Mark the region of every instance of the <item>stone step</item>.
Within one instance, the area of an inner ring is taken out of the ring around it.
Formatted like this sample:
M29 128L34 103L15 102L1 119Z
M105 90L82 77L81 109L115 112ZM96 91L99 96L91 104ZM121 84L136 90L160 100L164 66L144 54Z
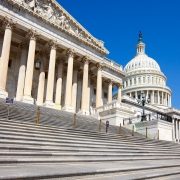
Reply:
M180 167L170 167L166 168L161 168L155 169L141 170L131 171L116 173L108 173L93 175L79 176L68 178L68 180L106 180L112 179L115 180L121 180L119 179L127 180L131 180L133 177L133 180L147 179L156 180L169 180L175 178L175 180L179 179L180 177ZM66 178L61 178L61 180L67 180L67 176ZM59 178L54 178L50 180L56 180Z
M49 146L43 146L31 145L15 144L17 145L11 144L7 144L8 143L4 144L0 144L0 149L1 151L5 150L12 151L36 151L53 152L96 152L100 153L105 152L112 152L127 153L127 150L130 153L150 153L163 153L168 155L169 153L173 154L177 152L172 152L157 150L148 150L128 149L103 149L91 148L85 147L87 148L71 147L59 147L53 146L55 147Z
M5 144L0 144L0 149L1 151L5 150L12 151L31 151L29 152L35 151L52 152L99 152L97 153L106 152L112 152L127 153L127 150L128 150L129 153L135 153L133 152L140 153L159 153L169 154L171 153L167 151L157 150L138 149L136 148L132 149L102 149L92 148L84 147L86 148L74 147L59 147L53 146L55 147L49 146L41 146L17 144L16 145L12 144L7 144L7 143ZM176 152L172 152L171 154L176 154Z
M84 148L101 149L111 149L118 150L122 149L126 150L131 149L144 150L148 150L153 152L153 151L155 147L153 148L137 146L131 147L133 146L115 146L115 147L104 145L85 144L75 143L58 143L42 141L36 141L30 140L32 141L21 140L17 140L16 138L14 139L1 139L0 144L4 145L9 144L11 144L15 146L20 145L29 146L40 147L44 148L45 147L53 147L61 149L62 147L71 148ZM176 151L169 149L162 148L160 149L156 148L156 150L166 151L170 153L174 152L178 152L180 151Z
M90 175L94 175L112 173L129 173L134 172L138 175L138 172L147 171L151 173L147 173L147 175L149 174L154 175L150 172L157 169L161 169L178 168L180 167L180 162L178 161L174 162L171 160L168 165L164 165L165 161L163 160L162 160L157 162L153 161L150 163L146 161L134 161L130 162L126 161L121 162L107 162L91 163L93 162L85 163L72 163L50 164L19 164L16 166L8 164L7 166L3 164L0 169L0 179L6 180L9 179L19 179L17 180L24 179L47 179L59 178L59 179L64 177L66 180L73 177L85 176ZM109 179L112 179L112 175L111 178Z
M128 162L140 160L142 161L149 160L153 161L162 160L180 160L180 158L179 156L167 157L151 156L135 157L108 157L110 156L105 157L97 156L99 157L91 156L93 157L81 156L68 156L64 157L56 156L49 157L45 156L38 157L34 156L12 156L8 157L0 157L0 164L13 164L32 163L56 163L64 163L69 162L67 163L74 162L78 163L81 162L105 162L110 161L108 162L121 161L130 161Z
M44 138L51 139L49 138L57 139L57 141L60 137L62 141L62 139L76 140L80 139L81 141L85 141L89 140L92 142L96 142L100 143L107 142L104 144L112 144L113 146L113 143L120 144L126 143L130 144L128 143L139 145L137 144L141 145L143 142L143 145L154 145L155 142L147 141L144 142L139 140L135 141L131 141L127 138L120 138L120 136L118 141L112 141L108 142L102 139L83 138L78 136L78 137L68 133L69 134L65 133L66 135L67 136L63 136L64 134L64 132L60 132L60 134L50 133L46 133L48 132L43 133L36 129L37 130L32 129L34 130L29 129L19 128L17 130L17 126L13 131L11 130L15 127L11 127L11 128L7 126L3 127L5 126L1 124L0 130L1 134L13 134L18 136L19 135L26 137L35 137ZM156 145L164 147L167 147L167 144L157 142ZM179 145L175 144L170 145L171 149L172 148L176 147L179 148Z
M23 127L22 124L19 126L14 122L15 123L8 122L8 124L6 123L1 123L2 125L0 126L5 126L11 128L13 127L11 126L17 127L14 129L17 129L34 130L41 132L45 130L46 134L47 132L47 131L51 133L57 132L59 133L66 133L68 136L69 132L74 135L78 133L79 134L82 136L83 135L87 135L89 138L96 137L96 139L98 134L98 138L109 139L113 138L113 140L115 139L119 140L120 136L122 141L123 139L127 141L128 139L128 141L132 140L136 140L136 143L138 139L134 138L136 137L129 136L125 136L121 137L120 135L116 135L97 133L84 131L82 132L78 130L71 129L59 129L59 128L39 126L35 127L35 126L31 124L32 125L23 124ZM146 142L150 142L149 140L145 139L143 140ZM151 142L156 142L161 143L161 141L153 141ZM162 142L163 144L165 143L163 142ZM61 131L63 130L63 132Z
M120 156L126 157L137 156L135 157L144 156L154 156L169 157L173 157L178 156L180 155L175 153L171 154L158 153L148 152L150 153L144 152L140 152L142 153L136 152L101 152L89 152L79 151L65 152L67 151L61 152L54 152L48 151L50 152L42 151L5 151L1 150L0 153L1 158L2 156L6 157L4 156L42 156L46 157L51 156L95 156L99 157L104 156L115 156L122 157Z
M34 125L30 124L31 125L27 124L23 124L23 127L22 124L18 124L15 122L10 121L10 122L6 123L8 122L4 122L0 123L2 124L1 126L11 127L9 128L13 127L12 126L17 128L20 129L24 129L28 130L24 127L27 127L29 131L30 130L35 130L39 132L40 133L42 132L42 128L44 130L46 130L46 135L48 130L49 132L49 129L52 134L52 130L51 132L52 128L54 133L54 130L60 131L62 129L55 129L51 127L40 127L36 128ZM125 140L129 141L132 140L136 140L137 143L137 140L142 140L140 139L144 140L144 141L149 143L151 141L151 142L155 142L161 144L169 145L178 147L180 146L174 143L172 143L161 141L153 141L149 140L148 138L148 140L144 138L139 139L131 136L125 136L125 137L123 136ZM67 131L67 136L69 134L68 132L71 132L71 135L73 130L73 132L74 133L77 132L77 131L74 132L74 130L74 129L72 130L65 130ZM121 137L121 140L123 140L121 136L117 135L119 136L115 136L115 138L117 138ZM84 133L86 134L88 133L88 137L89 136L89 132L87 132ZM62 131L63 129L63 133L66 133L63 128ZM109 133L108 135L108 139L110 137ZM80 132L82 136L82 132L80 130ZM98 136L102 135L98 133ZM107 138L107 134L105 134L106 136ZM101 138L105 138L104 136ZM92 133L91 136L92 138ZM95 135L97 135L96 133Z
M45 145L54 146L75 147L73 146L83 147L102 148L110 148L114 149L114 148L118 149L129 148L133 148L142 149L142 147L138 145L124 144L119 143L118 145L116 144L110 144L90 142L81 142L80 140L76 140L76 141L70 139L66 140L60 140L62 139L57 140L45 138L29 137L21 136L20 134L19 136L12 134L14 135L7 135L9 134L3 135L0 132L0 143L10 143L15 144L34 145L41 145L39 146ZM156 146L156 150L164 150L169 152L171 151L176 152L180 152L180 151L165 147L160 147ZM154 149L155 146L143 146L143 149L150 149L148 150Z

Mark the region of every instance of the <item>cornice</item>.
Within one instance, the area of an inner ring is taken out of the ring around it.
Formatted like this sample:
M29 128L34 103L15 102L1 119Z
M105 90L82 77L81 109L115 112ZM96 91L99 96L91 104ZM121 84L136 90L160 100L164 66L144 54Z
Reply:
M91 47L101 53L105 55L109 53L100 40L98 40L94 37L84 28L63 8L54 0L49 0L49 5L44 3L43 5L46 6L52 7L54 11L56 11L57 14L55 14L55 12L52 12L54 14L59 18L61 18L63 16L65 17L68 23L67 26L69 25L71 28L71 25L73 26L72 28L78 28L73 30L75 31L70 31L68 28L56 23L56 21L50 20L46 17L42 15L38 12L33 9L30 8L27 3L24 2L24 0L2 0L2 4L4 1L5 3L9 2L12 5L16 6L19 10L22 9L32 15L57 28L61 31L66 33L71 36L77 39L81 42L82 42L86 45ZM39 0L37 1L42 3L41 4L47 0ZM76 33L76 30L78 31L78 33ZM58 16L61 14L61 17Z

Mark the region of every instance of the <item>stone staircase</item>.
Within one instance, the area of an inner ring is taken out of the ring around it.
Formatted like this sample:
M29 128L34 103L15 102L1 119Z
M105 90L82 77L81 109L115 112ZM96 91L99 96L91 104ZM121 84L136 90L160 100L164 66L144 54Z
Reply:
M73 120L73 114L44 108L41 109L41 121L39 125L35 125L35 115L36 107L31 105L24 105L16 102L10 109L9 119L7 119L7 106L1 101L0 109L0 179L69 179L100 179L104 180L109 179L180 179L180 146L174 143L163 141L150 140L138 135L132 136L130 132L123 129L117 132L117 127L111 126L110 131L106 134L104 130L104 124L100 133L98 129L99 122L91 117L77 116L77 127L73 128L72 124Z

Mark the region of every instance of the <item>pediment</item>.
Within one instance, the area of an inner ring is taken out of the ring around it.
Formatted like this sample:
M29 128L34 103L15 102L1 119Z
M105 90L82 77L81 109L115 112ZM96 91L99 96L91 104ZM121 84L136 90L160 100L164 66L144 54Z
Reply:
M46 21L57 27L61 30L69 34L70 35L75 37L87 45L88 45L95 49L104 54L108 54L108 50L104 47L104 43L100 40L99 40L94 37L79 23L59 4L54 0L11 0L14 2L28 10L33 12L33 15L35 15L42 18Z

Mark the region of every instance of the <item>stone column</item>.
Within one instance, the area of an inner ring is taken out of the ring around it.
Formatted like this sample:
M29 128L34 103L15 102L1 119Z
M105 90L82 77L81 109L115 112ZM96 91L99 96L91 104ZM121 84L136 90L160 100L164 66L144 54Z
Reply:
M50 57L49 63L48 76L47 84L46 99L45 106L54 106L53 100L54 84L55 72L56 56L56 44L54 43L51 44Z
M57 109L61 109L61 103L62 89L62 85L63 71L63 65L62 60L60 63L59 61L58 68L57 80L56 85L56 94L55 101L55 105Z
M89 61L86 56L85 58L84 56L83 60L84 64L83 67L84 65L83 70L83 76L82 91L82 97L81 110L82 114L89 114L89 110L88 103L89 105L88 100L89 102L88 95L88 83L89 77L88 79L89 69Z
M10 52L11 43L12 35L12 30L13 24L11 20L4 20L5 28L4 38L3 42L1 55L0 60L0 97L7 97L8 95L8 93L6 91L6 85L7 77L8 67Z
M135 93L135 99L138 99L138 95L136 90Z
M147 89L146 95L146 99L149 99L149 91Z
M178 118L177 122L178 120L178 135L179 141L177 142L180 142L180 120Z
M40 72L39 77L38 89L37 96L37 105L42 106L43 104L44 98L44 94L45 80L45 75L44 62L45 58L43 58L43 60L41 62Z
M172 118L172 141L175 141L175 120L176 119Z
M122 96L122 85L120 84L118 84L118 94L117 99L120 103L121 102Z
M77 88L78 74L78 70L75 68L74 67L73 76L72 91L72 105L71 103L74 112L76 112L77 97Z
M30 38L29 47L27 63L26 74L25 78L24 93L23 101L27 103L32 103L34 102L32 96L31 98L32 84L33 77L34 65L35 56L36 42L36 36L35 32L31 31L30 31L28 35Z
M96 108L102 106L102 67L103 66L99 65L98 65L97 69L98 67L97 74L97 81L96 96Z
M69 111L73 111L71 100L72 100L72 82L73 76L72 78L73 74L73 65L74 57L74 53L73 51L69 49L67 52L68 60L67 75L66 86L65 101L65 105L63 109Z
M112 81L109 81L108 88L108 103L112 103L112 89L113 91Z
M27 48L25 44L23 44L20 46L22 49L20 60L20 65L18 79L17 85L16 98L17 101L22 101L23 99L24 84L25 78L26 68L26 64L28 52Z
M172 106L171 101L171 94L169 97L169 107L171 107Z
M169 108L169 94L167 94L167 105Z
M179 131L178 124L178 120L176 119L175 123L176 121L176 140L178 143L179 139L179 134L178 129Z
M167 93L165 93L165 106L167 106Z
M157 93L158 103L157 103L159 106L160 102L160 95L158 90Z

